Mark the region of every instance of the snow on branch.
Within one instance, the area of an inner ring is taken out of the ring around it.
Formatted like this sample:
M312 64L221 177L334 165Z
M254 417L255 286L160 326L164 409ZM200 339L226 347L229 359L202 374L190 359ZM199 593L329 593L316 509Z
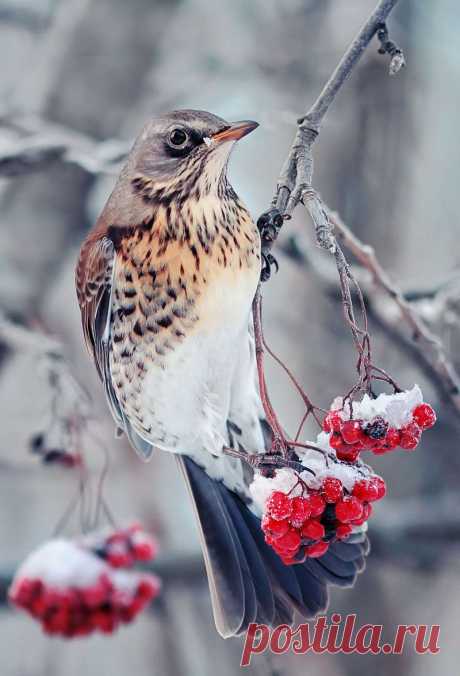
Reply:
M50 123L36 117L29 116L25 117L17 116L12 113L2 113L0 117L0 128L2 135L0 146L0 176L12 178L39 171L58 161L75 165L91 175L116 173L129 150L129 144L115 139L98 142L82 134L60 125Z

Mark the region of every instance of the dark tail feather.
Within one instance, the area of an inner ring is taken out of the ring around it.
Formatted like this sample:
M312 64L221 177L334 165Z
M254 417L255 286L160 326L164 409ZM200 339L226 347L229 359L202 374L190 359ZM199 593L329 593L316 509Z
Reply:
M310 618L326 609L328 601L327 585L349 586L353 584L358 573L364 568L366 555L369 549L367 537L363 534L352 535L346 542L334 543L322 558L308 560L303 564L289 567L284 565L276 553L265 543L259 520L236 494L230 491L221 483L210 478L200 467L187 457L181 456L179 461L193 501L199 525L214 614L217 629L224 638L243 633L251 622L264 623L273 626L283 623L292 623L295 610L306 618Z

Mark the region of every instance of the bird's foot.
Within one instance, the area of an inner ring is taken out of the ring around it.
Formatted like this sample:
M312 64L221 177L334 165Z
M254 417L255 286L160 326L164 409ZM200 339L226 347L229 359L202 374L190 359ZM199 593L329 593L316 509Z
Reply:
M273 265L277 273L279 266L277 260L270 252L271 249L278 236L284 220L282 215L276 207L273 207L262 214L257 221L257 227L259 231L261 240L262 262L261 281L265 282L270 278L272 270Z
M279 268L279 265L276 258L270 253L266 253L262 250L262 266L261 271L260 278L262 282L268 281L270 279L272 271L272 266L276 267L275 268L275 272L278 272Z

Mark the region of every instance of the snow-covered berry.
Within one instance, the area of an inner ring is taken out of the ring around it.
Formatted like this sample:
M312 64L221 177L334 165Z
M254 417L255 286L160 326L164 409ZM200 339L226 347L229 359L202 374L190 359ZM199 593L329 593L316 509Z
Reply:
M341 498L343 493L343 487L342 483L339 479L329 476L324 479L322 483L321 490L324 498L327 503L334 503L338 502Z
M310 510L310 515L312 518L320 516L324 512L326 505L326 503L322 496L318 493L311 493L307 498Z
M329 547L329 543L325 541L320 540L320 541L306 547L305 548L305 552L308 557L313 558L318 558L324 555L327 551Z
M419 426L423 430L429 429L435 425L437 417L434 409L430 405L426 403L422 403L413 410L413 419Z
M341 432L343 440L348 444L355 444L361 440L362 430L362 421L358 420L349 420L342 423Z
M292 509L291 514L289 520L292 525L296 527L300 527L311 514L312 512L311 502L308 498L300 496L292 498Z
M348 523L360 518L363 512L363 506L361 500L360 500L354 496L345 496L336 506L336 516L339 521L343 523Z
M292 502L288 495L287 495L281 491L274 491L268 499L266 505L267 512L275 519L284 519L289 518L292 512Z
M422 434L422 430L416 422L411 422L401 430L401 434L400 445L402 449L409 450L414 450L418 445Z
M314 519L310 519L304 523L301 532L301 537L309 539L316 541L324 537L325 533L325 526L318 521Z

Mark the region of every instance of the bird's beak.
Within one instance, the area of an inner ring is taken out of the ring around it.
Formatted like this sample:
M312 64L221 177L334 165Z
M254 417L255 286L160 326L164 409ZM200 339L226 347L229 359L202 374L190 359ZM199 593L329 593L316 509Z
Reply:
M223 130L218 132L212 136L212 140L217 143L229 141L237 141L251 132L259 126L258 122L247 120L233 123L228 127Z

